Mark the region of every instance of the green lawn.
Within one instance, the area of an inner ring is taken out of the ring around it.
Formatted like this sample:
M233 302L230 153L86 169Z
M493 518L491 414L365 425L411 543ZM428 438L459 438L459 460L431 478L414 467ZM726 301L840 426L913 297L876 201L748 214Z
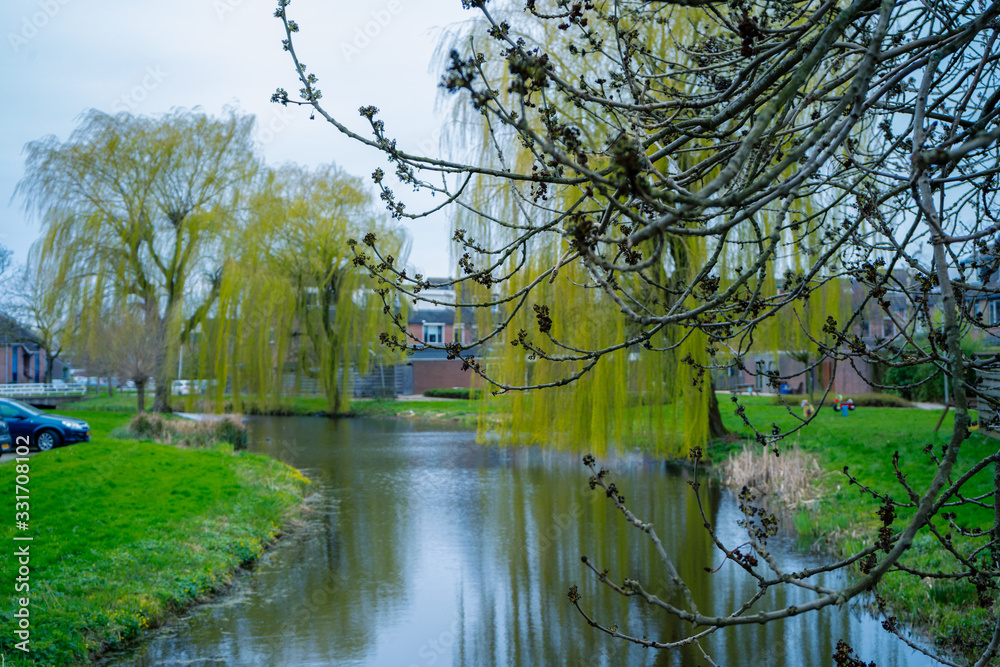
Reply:
M480 402L476 400L449 400L405 401L364 399L351 402L351 415L379 417L401 416L406 418L455 420L475 425L480 411ZM284 398L263 405L251 399L245 399L243 409L248 414L314 415L325 415L327 410L326 398L310 396ZM75 413L80 411L111 412L135 412L138 403L135 395L118 393L111 398L104 393L90 396L80 401L66 404L58 409L60 413ZM171 405L175 411L184 412L188 411L199 412L203 407L199 397L172 397ZM152 405L152 396L147 394L146 401L147 408ZM491 405L503 405L494 400Z
M895 408L858 408L846 418L826 407L803 432L790 437L786 445L795 445L816 455L826 473L821 481L822 499L793 518L807 541L823 539L827 547L841 554L874 544L880 522L875 512L879 503L859 490L842 472L845 466L859 482L900 501L908 501L908 494L897 480L892 463L893 452L899 451L899 466L907 482L919 493L929 482L938 468L924 449L929 444L940 457L954 423L954 412L947 415L938 434L933 432L942 412ZM953 649L964 640L982 641L996 613L979 605L975 587L964 581L921 580L900 572L890 572L878 586L878 592L889 600L892 612L902 622L918 625ZM901 563L926 571L956 571L958 563L933 536L924 531ZM772 423L788 429L795 421L783 407L770 405L770 398L740 398L749 419L765 432ZM975 433L963 444L957 470L964 470L967 465L997 451L1000 441ZM959 509L956 523L966 528L990 529L993 521L993 509L973 507ZM962 491L967 497L991 492L993 471L990 467L971 479ZM733 413L733 403L722 403L719 399L727 428L749 436L741 421ZM712 459L719 461L743 443L715 444L707 450ZM934 522L942 533L950 533L947 522L939 517ZM893 527L900 529L910 513L902 510ZM956 532L955 545L967 544Z
M306 481L296 470L266 457L234 452L223 445L209 450L182 449L154 443L110 439L107 432L129 421L129 413L72 411L74 416L89 420L94 440L30 457L30 529L25 532L15 530L13 493L4 494L0 539L6 544L30 544L31 660L12 646L16 639L6 629L0 636L0 647L8 665L76 664L105 649L118 647L177 610L218 589L240 567L255 560L297 510ZM2 487L12 492L18 465L10 460L0 463ZM3 628L13 628L15 603L9 593L2 601ZM14 581L14 562L4 558L4 582ZM34 536L31 542L13 542L14 534Z

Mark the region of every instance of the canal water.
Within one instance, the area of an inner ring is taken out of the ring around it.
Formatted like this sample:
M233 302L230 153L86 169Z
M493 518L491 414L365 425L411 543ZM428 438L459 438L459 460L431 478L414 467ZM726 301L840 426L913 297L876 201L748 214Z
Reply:
M665 641L684 636L681 624L634 599L624 599L596 581L580 562L584 554L615 578L637 577L653 592L679 603L679 596L667 584L657 556L645 536L624 522L602 493L588 489L588 472L578 457L554 451L476 444L474 433L444 425L392 420L297 418L260 418L250 421L250 447L302 469L315 483L305 522L295 535L282 541L231 592L181 618L114 664L134 667L222 665L301 666L352 665L405 667L577 665L590 666L707 664L697 648L658 652L611 638L590 627L566 597L569 586L578 585L583 608L597 620L631 635ZM665 472L662 464L633 460L613 463L613 479L637 515L653 522L683 577L690 583L701 612L726 615L755 593L755 581L729 563L709 574L723 560L707 538L686 472ZM932 664L883 630L879 621L852 605L762 626L751 625L719 631L701 643L719 666L831 666L837 640L845 639L863 660L884 667ZM723 541L731 547L746 541L735 497L713 483L701 486L702 500ZM786 531L768 542L788 572L820 563L819 557L803 553ZM786 589L765 597L754 609L767 609L810 600L808 591ZM840 580L830 574L820 583L835 587Z

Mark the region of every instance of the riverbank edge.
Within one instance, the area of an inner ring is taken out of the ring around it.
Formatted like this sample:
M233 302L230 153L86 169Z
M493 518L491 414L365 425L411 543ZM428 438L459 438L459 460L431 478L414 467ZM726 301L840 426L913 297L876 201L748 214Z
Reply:
M175 577L175 588L165 593L158 588L159 598L144 594L140 600L122 598L114 612L86 599L62 600L59 632L62 643L49 641L41 653L34 650L39 639L45 640L46 621L43 616L34 618L32 628L32 650L27 659L11 646L4 647L5 666L14 667L36 667L40 665L102 664L139 645L148 637L148 631L159 628L197 607L227 593L240 577L253 570L263 555L281 541L297 533L307 506L309 479L292 466L265 455L234 451L227 443L201 449L186 449L147 441L118 440L98 431L91 442L55 450L50 455L86 449L87 462L94 468L116 470L120 449L154 447L169 459L171 450L207 465L224 461L238 482L240 497L229 505L228 515L176 516L174 504L162 503L164 524L180 525L223 520L232 535L242 535L225 545L226 553L209 567L199 568L198 552L217 549L217 544L197 542L180 530L174 532L171 546L189 550L191 557L185 566L176 566L173 571L157 570L159 579ZM51 608L53 592L45 576L58 580L57 587L76 584L73 580L94 574L57 567L53 570L31 573L43 583L43 591L33 604ZM104 549L100 542L93 544L93 552L112 562L136 547L132 543ZM37 497L56 496L43 475L32 475L33 495ZM67 532L73 520L53 520L54 512L46 512L44 506L38 515L48 517L45 522ZM112 507L117 502L107 476L99 478L104 496ZM67 536L51 531L43 539L58 545ZM43 459L31 457L32 471L43 469ZM10 459L0 462L0 470L15 462ZM104 440L114 444L100 452ZM109 619L105 623L95 622L95 618ZM123 422L131 415L127 412L121 416ZM128 613L139 605L139 613ZM65 607L72 607L71 613L65 613Z
M101 650L89 654L87 659L90 664L99 666L109 664L135 650L151 639L152 632L168 625L189 613L195 613L199 607L215 601L231 592L243 577L252 575L262 558L282 541L288 539L293 539L299 534L307 498L305 496L290 509L286 518L277 531L268 539L259 540L255 546L260 550L258 554L242 560L234 566L217 571L221 576L219 583L203 593L169 605L160 616L150 619L141 633L125 640L118 646L102 645Z
M459 423L474 428L485 418L491 422L502 422L502 413L482 415L479 400L398 401L382 400L354 401L350 413L334 415L310 409L310 399L285 403L279 410L251 410L256 415L330 417L334 418L359 417L401 419L415 421ZM835 558L857 550L865 536L873 535L877 528L873 505L869 514L862 517L856 509L865 503L857 503L851 522L845 523L846 514L841 500L835 499L831 488L821 488L822 494L807 506L793 508L787 517L792 519L798 534L811 538L812 546ZM960 605L947 606L925 600L914 601L905 591L890 588L880 592L890 609L920 607L924 621L914 620L903 612L901 621L913 632L925 638L944 652L954 654L956 646L975 637L975 623L968 622L967 609ZM721 477L721 464L736 442L744 442L739 433L734 430L734 437L726 441L711 442L705 449L706 456L698 464L699 471L717 478ZM664 466L690 468L694 463L688 458L661 457L653 457ZM825 475L834 477L841 472L840 467L820 457L820 463ZM950 625L944 620L950 617L960 619ZM886 478L882 482L890 485L893 480ZM912 408L892 408L909 412ZM737 425L726 423L731 428Z
M964 603L943 603L941 598L935 598L924 584L909 577L900 581L892 581L888 573L875 589L856 601L872 616L904 631L946 659L962 661L966 649L979 643L985 646L992 634L992 620L987 609L970 608ZM790 522L796 536L809 551L839 560L850 556L872 543L881 523L877 519L877 505L862 496L857 504L845 504L837 494L842 488L837 479L846 480L844 472L811 451L822 472L813 480L809 501L786 503L777 495L768 496L759 489L752 489L758 496L758 503L777 515L783 524ZM925 534L917 539L907 555L913 559L906 564L922 571L940 571L942 550L934 550L937 545ZM735 493L741 489L723 479L725 460L706 466L699 462L698 467ZM855 563L844 569L850 582L863 575ZM859 507L870 504L868 515L859 513ZM708 444L707 450L724 445L721 441ZM893 480L882 479L875 484L887 484ZM932 550L922 548L930 543Z
M134 651L151 639L153 631L160 629L178 620L186 614L195 613L199 607L216 601L229 593L238 586L242 577L251 576L261 560L284 539L294 539L299 532L302 509L305 505L305 498L303 498L286 522L269 540L262 540L257 544L261 551L259 555L247 559L232 567L222 571L223 577L219 583L207 592L170 606L164 613L155 619L150 619L142 633L123 641L120 646L112 647L106 645L100 650L89 654L87 659L90 664L98 666L108 665Z

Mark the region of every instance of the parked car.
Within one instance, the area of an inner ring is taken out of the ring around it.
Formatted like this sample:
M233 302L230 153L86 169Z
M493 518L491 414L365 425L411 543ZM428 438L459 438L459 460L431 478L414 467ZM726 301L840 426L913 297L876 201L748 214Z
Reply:
M176 380L171 383L171 394L185 396L195 394L204 394L210 385L209 380L199 380Z
M174 395L186 396L192 394L192 384L190 380L177 380L172 382L171 387L171 394Z
M0 419L0 455L13 450L13 446L9 428L4 420Z
M90 427L85 421L69 417L44 412L14 399L0 398L0 416L9 428L10 435L16 444L19 437L28 437L29 445L45 452L62 444L90 441Z

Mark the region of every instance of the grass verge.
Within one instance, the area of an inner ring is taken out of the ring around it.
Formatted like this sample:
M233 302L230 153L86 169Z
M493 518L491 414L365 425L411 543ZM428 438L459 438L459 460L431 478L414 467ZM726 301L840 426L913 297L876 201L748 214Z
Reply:
M893 453L899 451L899 467L909 485L919 491L928 485L937 467L925 448L940 456L954 424L954 413L948 413L938 433L933 432L941 412L913 409L859 407L844 418L831 409L822 410L805 430L789 438L788 444L815 455L825 473L819 480L820 498L799 507L792 517L800 535L834 553L845 554L875 544L881 523L876 513L880 503L860 490L843 472L845 468L860 483L905 502L909 495L899 482L893 468ZM921 629L949 651L970 654L986 637L996 614L994 596L981 597L973 584L965 580L919 578L897 571L888 573L876 590L888 603L888 613L902 623ZM933 536L923 531L911 550L902 558L901 565L928 572L947 572L965 569ZM749 419L763 431L775 424L784 429L793 425L793 419L783 407L775 406L768 397L739 398ZM958 469L997 451L998 441L975 433L962 446ZM982 507L961 508L954 522L966 528L990 529L993 521L993 510ZM992 467L973 477L962 491L968 498L992 492ZM707 450L712 460L720 461L744 446L742 442L715 443ZM966 540L939 516L934 521L941 534L952 534L953 543L962 550ZM731 408L721 406L728 429L749 436ZM910 515L902 509L893 527L900 530Z
M27 657L13 646L18 639L6 630L0 638L0 648L8 666L79 664L110 649L120 648L180 610L224 587L239 569L253 563L298 511L307 480L296 470L267 457L239 452L224 444L207 449L182 449L152 442L111 439L108 433L129 421L128 413L73 412L92 426L93 441L43 453L29 458L30 530L15 530L13 493L4 495L1 539L8 544L30 545L30 591L16 594L30 596L30 653ZM2 598L2 627L15 628L17 603L12 592ZM0 465L2 487L12 489L18 465L8 455ZM4 582L14 582L16 562L4 560ZM33 536L32 542L13 542L14 534Z
M289 397L266 403L259 403L249 399L240 406L247 415L311 416L344 416L399 417L418 419L451 420L475 426L480 415L480 400L454 400L402 401L379 399L352 400L350 413L346 415L329 415L324 397L305 397ZM59 412L70 412L74 414L81 411L134 413L136 409L135 395L118 394L112 397L104 395L94 396L60 407ZM179 412L199 412L206 411L200 397L173 397L172 408ZM493 400L490 408L499 416L502 403ZM151 405L151 398L146 403Z

